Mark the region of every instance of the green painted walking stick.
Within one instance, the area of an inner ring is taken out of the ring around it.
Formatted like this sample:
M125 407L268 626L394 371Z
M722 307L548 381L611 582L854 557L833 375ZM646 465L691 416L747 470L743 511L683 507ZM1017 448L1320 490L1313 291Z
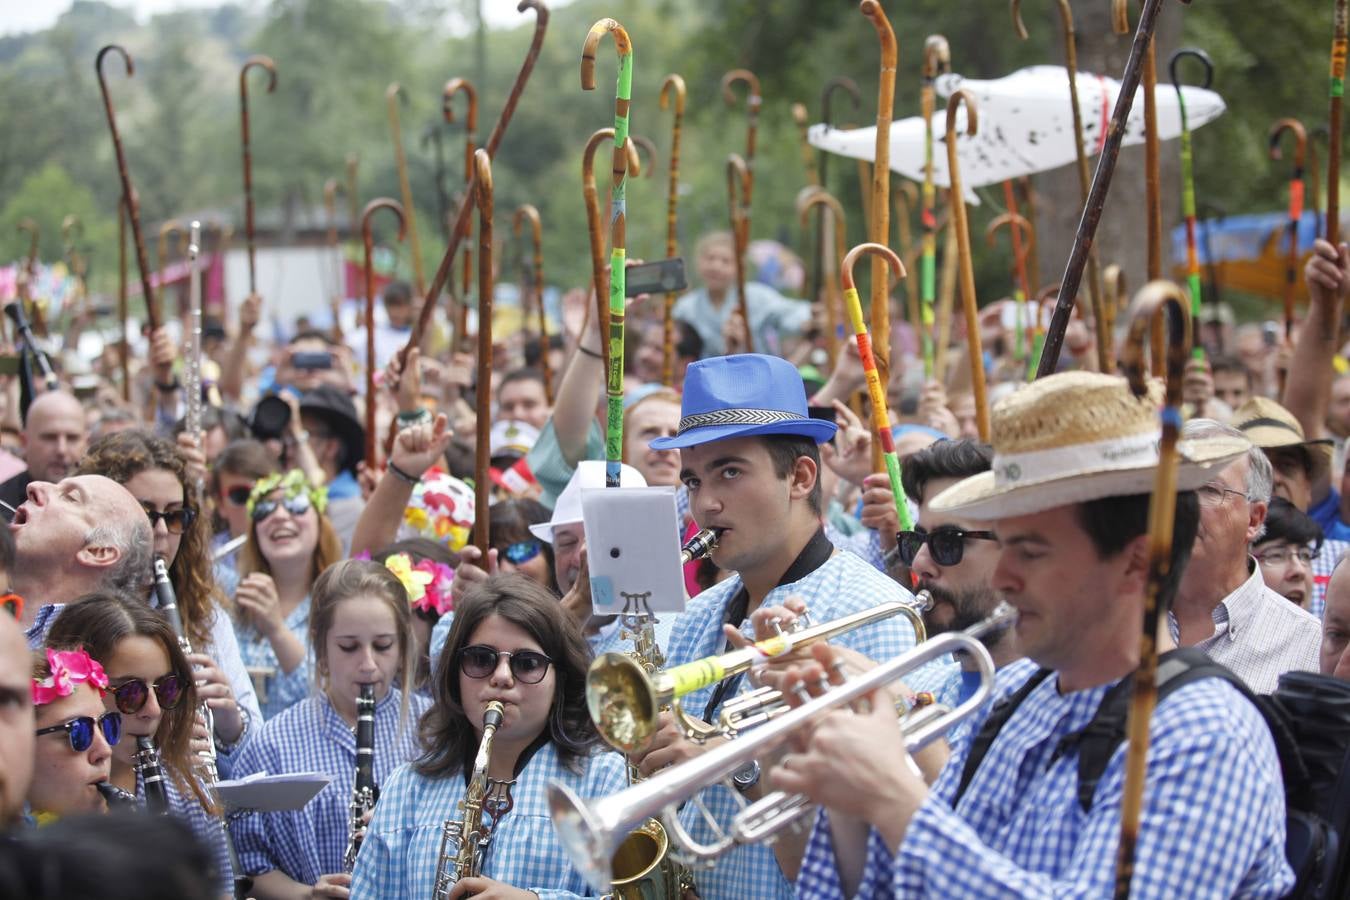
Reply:
M1182 210L1185 221L1187 248L1187 283L1191 298L1191 308L1192 321L1198 321L1201 313L1202 297L1197 242L1197 216L1194 185L1192 143L1184 97L1177 71L1179 61L1187 57L1196 59L1204 68L1205 75L1202 87L1208 89L1213 81L1213 63L1202 49L1184 48L1174 52L1169 62L1169 75L1177 96L1181 125ZM1196 341L1191 351L1192 358L1204 362L1205 352L1200 342Z
M950 70L950 50L946 38L940 35L932 35L925 40L922 71L921 112L925 127L924 146L924 172L921 221L923 230L920 278L922 352L925 380L932 379L934 375L935 350L932 336L934 332L934 306L936 298L936 238L938 227L936 212L936 189L933 176L933 119L935 103L935 78Z
M615 106L611 210L611 267L609 293L609 352L607 380L606 487L618 487L620 482L623 435L623 362L626 237L626 182L628 167L627 145L632 77L632 44L626 31L615 19L605 18L595 23L587 34L583 49L580 71L582 90L594 90L596 54L600 40L608 32L614 37L619 58Z

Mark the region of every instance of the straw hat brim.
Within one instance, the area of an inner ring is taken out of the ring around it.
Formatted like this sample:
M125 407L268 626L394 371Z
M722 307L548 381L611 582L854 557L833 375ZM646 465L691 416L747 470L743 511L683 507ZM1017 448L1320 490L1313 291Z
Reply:
M1028 515L1059 507L1110 497L1153 493L1157 469L1156 460L1140 466L1105 468L1067 473L1052 473L1049 477L998 486L994 471L984 472L958 482L936 496L929 505L932 510L951 513L975 520L987 520ZM1241 456L1251 446L1248 441L1225 435L1185 440L1178 441L1179 456L1178 490L1194 490L1205 484L1216 471Z

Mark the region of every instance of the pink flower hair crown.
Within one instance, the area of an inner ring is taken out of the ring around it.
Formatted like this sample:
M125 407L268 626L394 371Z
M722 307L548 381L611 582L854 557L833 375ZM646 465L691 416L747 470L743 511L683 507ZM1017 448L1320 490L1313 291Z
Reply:
M41 706L72 694L79 683L88 683L99 691L101 696L108 688L109 682L103 667L84 650L57 651L48 649L46 655L51 674L41 681L33 679L31 685L32 700L35 706Z

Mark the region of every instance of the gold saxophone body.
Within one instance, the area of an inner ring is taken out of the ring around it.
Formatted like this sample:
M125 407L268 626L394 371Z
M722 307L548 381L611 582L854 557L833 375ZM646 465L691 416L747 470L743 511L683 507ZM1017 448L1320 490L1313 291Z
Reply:
M504 708L500 701L491 701L485 710L483 733L465 795L459 806L460 819L447 819L443 825L433 890L432 900L447 900L452 887L461 879L480 875L496 822L510 807L510 782L497 782L487 777L494 736L502 721ZM491 822L485 826L483 819L485 803L489 804L488 814ZM453 841L453 852L449 851Z

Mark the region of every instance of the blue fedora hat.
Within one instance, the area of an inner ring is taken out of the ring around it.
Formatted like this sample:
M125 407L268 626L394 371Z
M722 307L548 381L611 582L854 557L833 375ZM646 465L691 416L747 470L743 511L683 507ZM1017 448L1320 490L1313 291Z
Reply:
M649 445L656 450L677 449L739 437L782 434L803 436L820 443L830 440L837 430L834 422L809 418L804 387L797 369L782 358L757 354L738 354L701 360L691 364L686 371L680 423L676 435L654 439Z

